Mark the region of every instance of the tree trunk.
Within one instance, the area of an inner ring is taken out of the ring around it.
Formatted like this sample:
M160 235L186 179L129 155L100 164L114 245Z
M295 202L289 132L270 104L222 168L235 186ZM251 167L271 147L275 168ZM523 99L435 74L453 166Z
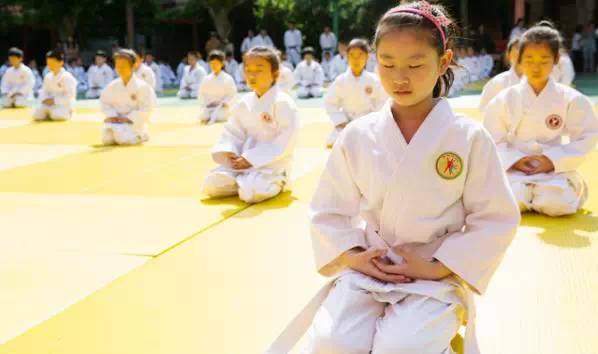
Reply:
M127 45L130 49L135 47L135 40L134 35L135 37L134 24L134 12L133 3L131 0L127 0L126 4L127 38Z
M232 30L232 25L228 17L231 10L231 8L221 7L215 8L211 7L208 9L213 21L217 32L221 39L227 39Z

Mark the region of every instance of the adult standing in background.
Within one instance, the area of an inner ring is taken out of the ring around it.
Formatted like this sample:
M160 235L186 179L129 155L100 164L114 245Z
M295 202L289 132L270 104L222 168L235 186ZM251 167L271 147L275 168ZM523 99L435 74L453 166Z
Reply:
M521 37L521 36L526 30L524 20L523 18L519 18L516 23L510 34L509 40L511 40L514 38Z
M337 39L335 34L331 30L329 26L325 26L323 32L320 36L320 44L322 52L322 56L323 58L326 52L330 53L331 58L334 55L337 44Z
M248 30L248 35L243 40L240 49L242 54L246 53L247 51L253 47L253 43L255 36L254 31L252 30Z
M301 56L302 46L302 35L300 31L296 27L294 23L290 23L289 28L284 34L284 43L288 57L294 66L295 66L302 60Z
M571 53L572 59L574 66L576 72L583 72L584 61L583 56L582 43L582 39L583 25L577 25L571 41Z
M207 55L214 50L220 50L222 47L222 43L218 37L218 36L216 32L210 32L210 37L206 43L205 46L206 53Z
M586 28L582 36L582 44L584 60L584 72L595 72L595 58L594 58L596 50L596 38L595 27L593 23L589 23Z

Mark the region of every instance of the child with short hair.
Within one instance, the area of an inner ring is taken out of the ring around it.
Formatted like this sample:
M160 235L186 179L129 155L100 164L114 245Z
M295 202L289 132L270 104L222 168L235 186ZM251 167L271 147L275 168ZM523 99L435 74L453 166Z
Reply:
M200 116L200 121L205 124L209 124L226 121L230 115L230 109L237 93L237 89L233 78L223 70L225 54L219 50L215 50L210 53L208 60L212 73L206 76L199 86L198 97L201 101L202 109Z
M34 96L33 90L35 83L35 78L30 68L23 64L23 59L24 55L23 51L14 47L9 49L8 54L8 59L10 66L3 75L0 86L0 91L2 98L2 105L6 108L17 108L29 106Z
M39 97L41 104L35 111L33 115L34 120L39 121L49 119L55 121L69 120L72 115L72 104L76 101L77 89L77 81L72 74L64 69L64 53L59 50L51 50L46 55L46 61L49 72L44 78L43 85Z

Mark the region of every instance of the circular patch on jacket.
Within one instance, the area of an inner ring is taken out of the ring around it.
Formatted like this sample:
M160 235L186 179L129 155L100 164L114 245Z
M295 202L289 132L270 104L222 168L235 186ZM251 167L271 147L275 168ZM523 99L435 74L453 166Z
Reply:
M552 114L546 118L546 124L549 129L556 130L562 127L563 123L563 120L561 116L554 114Z
M365 93L368 95L371 95L373 92L373 88L371 86L367 86L365 89Z
M272 118L271 115L265 112L264 112L260 114L260 116L261 120L265 123L270 123L272 122Z
M455 179L460 176L463 170L463 165L461 157L455 153L451 152L446 152L441 154L436 161L436 170L439 176L445 179L450 180Z

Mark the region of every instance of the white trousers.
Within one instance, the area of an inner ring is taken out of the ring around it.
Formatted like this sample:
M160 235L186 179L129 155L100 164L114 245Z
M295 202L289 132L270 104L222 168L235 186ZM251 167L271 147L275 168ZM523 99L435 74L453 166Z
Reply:
M338 278L328 296L317 313L309 331L310 338L306 354L452 354L451 341L457 334L461 324L462 305L445 303L430 297L412 294L407 295L397 303L391 304L377 301L371 293L358 285L358 277L363 277L362 274L348 273Z
M34 110L33 116L33 120L40 121L49 119L55 121L61 121L70 119L72 115L71 107L66 105L54 105L50 106L43 104Z
M223 122L228 120L230 113L229 109L220 106L215 108L206 108L202 110L200 117L200 121L208 123Z
M318 98L323 96L323 88L320 86L312 86L308 87L304 86L299 86L297 93L298 98L305 98L314 97Z
M135 145L139 144L148 140L149 138L147 134L140 134L134 130L132 124L114 123L105 123L102 132L102 141L104 145Z
M103 89L99 88L100 89L89 88L89 89L86 93L86 98L91 99L95 99L99 98Z
M282 191L286 182L286 178L284 175L272 174L254 170L240 173L234 172L227 168L219 167L209 172L205 180L203 188L203 192L210 197L217 198L238 195L240 199L248 203L257 203L276 196Z
M4 96L2 101L2 105L6 108L21 107L25 107L29 106L30 103L26 97L21 95L19 95L14 97Z
M182 99L196 99L198 96L198 94L197 90L188 90L182 89L178 91L177 96Z
M301 52L300 48L296 47L290 48L292 47L286 47L286 53L288 57L288 58L294 66L297 66L301 61Z
M587 197L587 187L583 179L580 174L575 173L558 174L554 174L549 178L527 180L518 176L509 175L510 182L512 190L522 212L533 211L550 216L560 216L574 214L583 206Z

